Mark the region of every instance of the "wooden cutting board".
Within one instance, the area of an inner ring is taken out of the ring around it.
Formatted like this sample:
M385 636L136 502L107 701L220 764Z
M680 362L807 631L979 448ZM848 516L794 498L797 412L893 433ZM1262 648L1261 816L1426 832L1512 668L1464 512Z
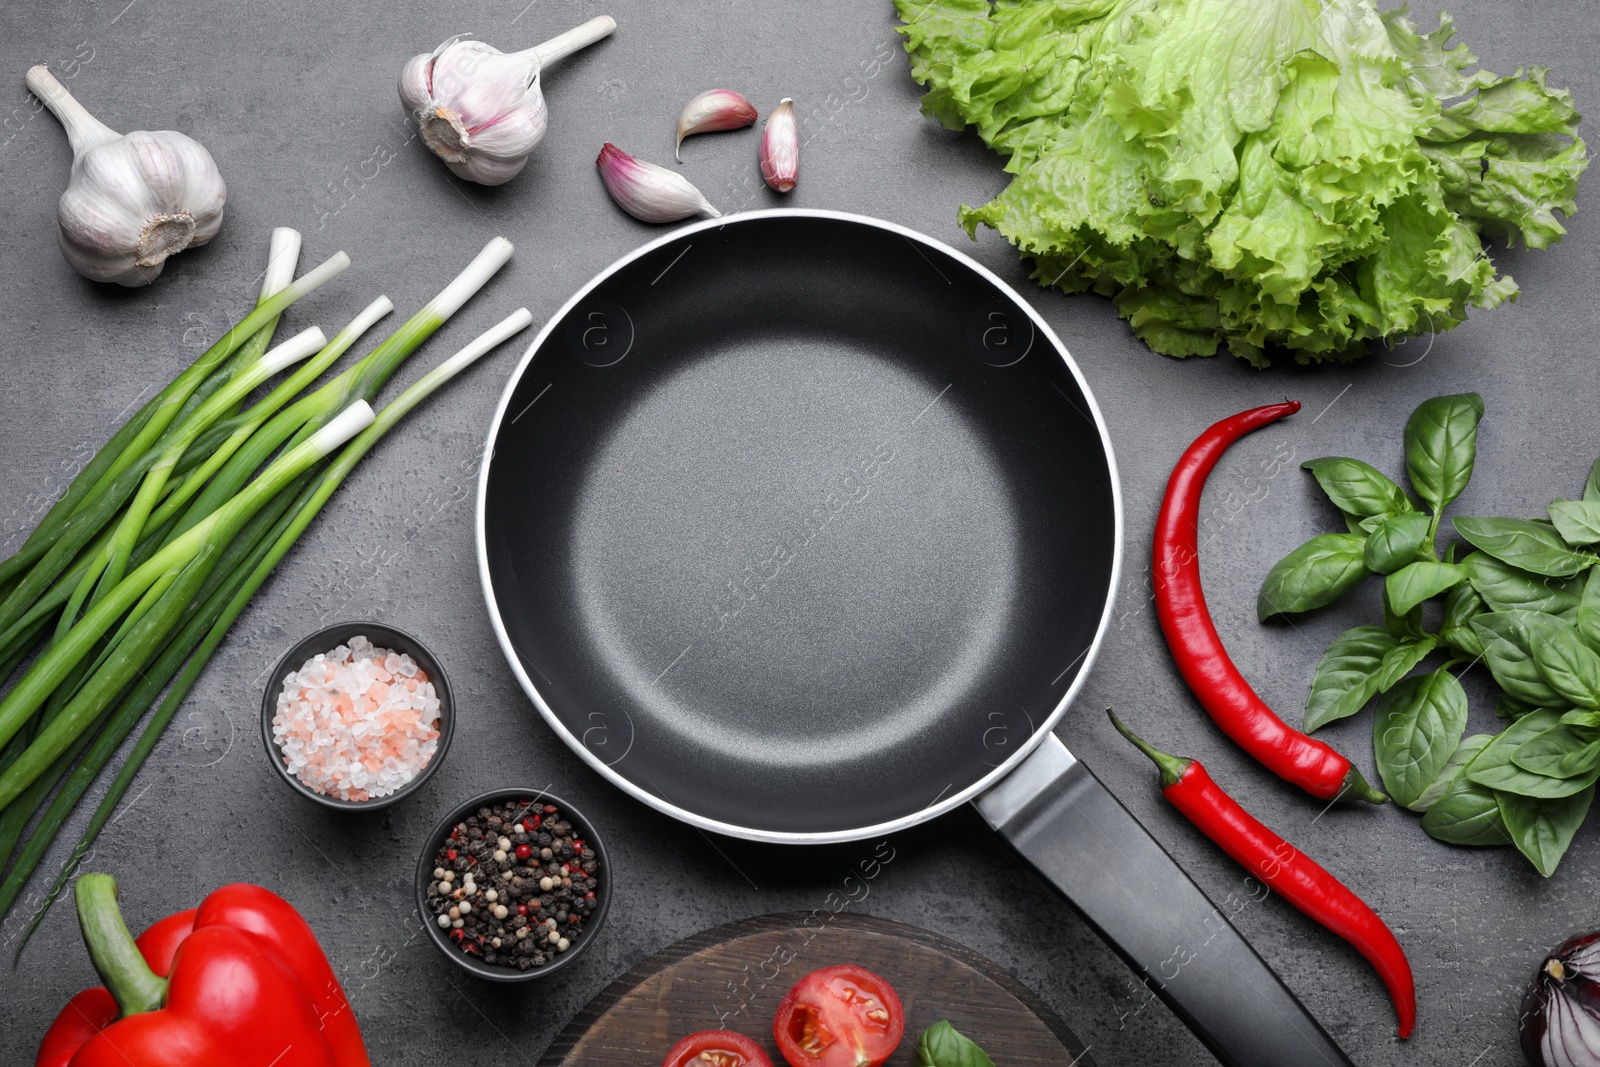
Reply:
M772 1019L780 999L795 982L814 969L838 963L857 963L887 978L899 993L907 1013L906 1037L888 1062L889 1067L913 1067L916 1038L925 1027L943 1018L984 1047L999 1067L1094 1067L1080 1041L1037 996L986 958L945 937L905 924L864 915L822 912L760 916L711 929L663 950L626 973L581 1010L546 1050L539 1067L656 1067L680 1036L701 1029L733 1029L758 1040L779 1067L784 1065L772 1037Z

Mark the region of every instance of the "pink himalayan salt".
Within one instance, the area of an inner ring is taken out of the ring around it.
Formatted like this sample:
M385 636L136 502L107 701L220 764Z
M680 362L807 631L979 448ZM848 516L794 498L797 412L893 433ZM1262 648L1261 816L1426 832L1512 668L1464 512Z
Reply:
M437 748L440 702L425 671L409 656L374 647L366 636L357 636L328 653L316 655L284 679L273 721L273 737L290 772L313 791L350 801L361 801L389 795L413 780L429 762Z

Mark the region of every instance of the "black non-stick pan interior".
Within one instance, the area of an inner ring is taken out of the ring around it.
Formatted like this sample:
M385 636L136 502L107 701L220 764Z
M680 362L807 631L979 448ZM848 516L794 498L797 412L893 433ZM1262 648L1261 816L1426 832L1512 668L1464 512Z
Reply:
M1115 475L1091 402L1051 339L1000 285L942 247L864 220L801 213L747 217L687 232L614 268L545 332L504 401L479 506L482 559L492 608L536 700L571 745L650 802L701 823L757 836L840 837L907 820L989 776L1056 713L1095 639L1110 595L1117 537Z

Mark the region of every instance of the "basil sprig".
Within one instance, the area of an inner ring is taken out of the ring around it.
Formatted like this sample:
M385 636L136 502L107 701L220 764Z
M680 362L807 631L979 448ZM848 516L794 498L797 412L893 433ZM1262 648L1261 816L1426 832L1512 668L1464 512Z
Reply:
M1376 764L1386 789L1400 804L1422 814L1421 828L1436 839L1464 846L1515 845L1544 876L1551 875L1584 819L1600 781L1600 518L1600 459L1592 466L1580 500L1554 499L1545 518L1453 518L1458 541L1441 557L1436 544L1444 512L1466 489L1476 461L1477 430L1485 407L1476 393L1436 397L1418 406L1405 427L1405 461L1410 491L1371 465L1349 457L1315 459L1303 464L1344 517L1349 532L1319 535L1278 562L1263 583L1257 607L1262 620L1328 606L1369 575L1382 578L1383 625L1354 626L1337 636L1315 668L1304 720L1308 732L1358 713L1376 698L1373 732ZM1509 723L1500 734L1464 737L1468 702L1458 676L1473 667L1486 670L1499 690L1495 712ZM1443 600L1437 633L1424 626L1424 605Z

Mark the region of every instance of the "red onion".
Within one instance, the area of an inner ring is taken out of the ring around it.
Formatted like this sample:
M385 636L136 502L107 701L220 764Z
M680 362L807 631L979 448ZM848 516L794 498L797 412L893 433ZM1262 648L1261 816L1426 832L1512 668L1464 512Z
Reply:
M1527 1060L1534 1067L1600 1067L1600 931L1574 936L1560 944L1539 969L1524 999L1519 1026L1522 1049Z

